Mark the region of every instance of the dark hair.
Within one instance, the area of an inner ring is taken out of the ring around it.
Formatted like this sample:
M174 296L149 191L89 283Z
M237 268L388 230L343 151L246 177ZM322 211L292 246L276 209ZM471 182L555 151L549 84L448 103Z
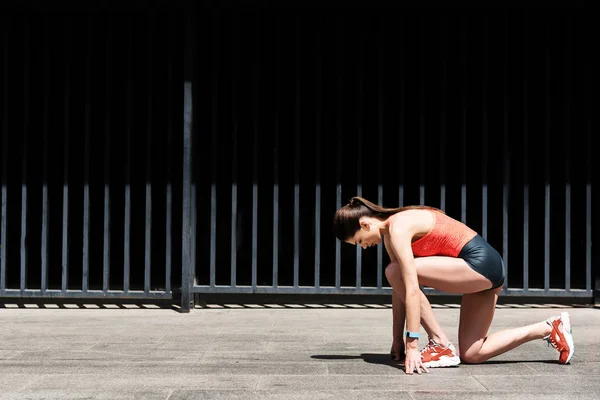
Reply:
M437 208L423 205L414 205L395 208L386 208L375 204L361 197L356 196L351 198L350 202L336 211L333 222L333 231L338 239L344 241L353 236L360 228L360 218L364 216L376 218L382 220L386 219L395 214L410 209L427 209L439 211L443 213L443 211Z

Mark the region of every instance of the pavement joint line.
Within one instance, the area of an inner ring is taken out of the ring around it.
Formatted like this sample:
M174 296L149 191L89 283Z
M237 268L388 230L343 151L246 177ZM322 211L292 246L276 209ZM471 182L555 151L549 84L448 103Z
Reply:
M100 343L101 342L95 342L93 345L88 348L84 349L83 352L86 352L90 350L96 346L96 345Z
M489 388L484 385L477 377L478 376L472 375L473 378L484 388L486 392L490 392Z
M169 400L175 391L175 389L171 389L165 400Z
M130 363L125 362L121 368L114 372L114 374L118 376L120 374L130 366Z
M535 372L538 373L540 372L536 370L527 363L525 363L525 366L529 368Z
M158 342L160 342L168 333L169 332L165 332L157 341Z

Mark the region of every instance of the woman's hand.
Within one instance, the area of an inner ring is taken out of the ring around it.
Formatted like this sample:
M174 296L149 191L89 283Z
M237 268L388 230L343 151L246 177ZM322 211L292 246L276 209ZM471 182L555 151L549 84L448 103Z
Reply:
M405 359L405 349L404 342L401 338L399 339L394 339L392 345L391 349L390 354L392 360L399 361L403 362Z
M406 353L406 358L404 363L405 367L405 374L412 374L416 370L419 375L423 371L428 373L428 370L423 366L421 357L421 353L415 348L407 348Z

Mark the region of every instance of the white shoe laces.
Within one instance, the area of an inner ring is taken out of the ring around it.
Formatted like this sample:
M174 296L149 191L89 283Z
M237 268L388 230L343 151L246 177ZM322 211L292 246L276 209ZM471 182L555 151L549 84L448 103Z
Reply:
M429 339L428 344L422 349L420 353L423 354L427 353L430 349L432 349L439 344L434 341L433 339Z
M547 341L548 347L552 346L552 347L556 349L557 348L557 344L554 339L552 335L552 330L554 330L554 328L552 322L553 322L561 317L554 317L550 318L546 320L546 322L551 328L551 333L543 338L543 340Z

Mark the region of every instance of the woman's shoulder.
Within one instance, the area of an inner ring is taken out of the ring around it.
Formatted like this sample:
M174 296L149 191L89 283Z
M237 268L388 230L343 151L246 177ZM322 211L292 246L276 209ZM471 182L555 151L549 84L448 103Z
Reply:
M389 227L393 230L407 230L413 232L417 232L428 231L435 222L435 210L430 208L409 208L392 215L388 220Z

